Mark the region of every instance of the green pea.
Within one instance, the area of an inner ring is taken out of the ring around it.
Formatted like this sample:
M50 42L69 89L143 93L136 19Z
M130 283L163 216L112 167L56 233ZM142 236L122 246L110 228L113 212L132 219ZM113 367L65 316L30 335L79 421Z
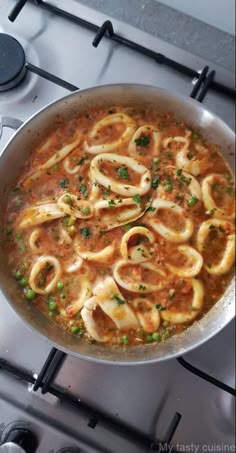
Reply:
M48 314L49 317L53 317L54 314L53 311L49 311Z
M159 163L160 162L160 158L156 157L154 157L153 162L155 163Z
M53 166L53 170L57 171L58 169L59 171L59 166L60 165L56 164Z
M162 325L165 329L169 324L168 321L163 321Z
M12 233L13 229L14 228L10 225L9 224L6 228L6 234L9 235Z
M28 289L25 294L26 298L29 300L33 300L35 298L36 294L32 289Z
M73 334L77 334L79 331L79 327L77 326L72 326L71 329L71 333Z
M69 205L71 205L72 204L72 200L70 196L69 195L65 195L64 198L64 202Z
M27 286L28 282L29 281L25 278L21 278L21 281L20 279L19 284L23 287Z
M22 279L22 273L19 271L18 270L15 274L15 277L18 281L21 277Z
M146 337L146 341L147 343L151 343L153 340L153 339L152 335L147 335Z
M84 208L83 206L82 212L85 216L86 215L90 214L90 208L86 206Z
M199 135L197 133L193 133L192 136L193 140L195 141L199 139Z
M58 282L56 287L57 287L58 290L62 290L64 287L64 286L63 282Z
M167 192L171 192L172 190L172 185L171 184L167 184L165 185L165 189Z
M158 332L154 332L152 335L153 342L154 341L158 341L159 342L161 338L160 333Z
M49 306L49 310L51 311L55 311L57 307L57 305L54 301L50 301L48 305Z
M22 238L21 234L20 233L16 233L15 238L17 240L21 240Z
M126 335L122 336L121 339L122 343L126 345L127 344L129 343L129 337Z

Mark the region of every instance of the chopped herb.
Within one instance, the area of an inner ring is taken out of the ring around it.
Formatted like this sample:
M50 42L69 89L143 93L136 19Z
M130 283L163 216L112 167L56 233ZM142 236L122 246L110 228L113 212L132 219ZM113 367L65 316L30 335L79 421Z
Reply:
M16 187L12 189L13 194L14 193L18 193L20 190L20 188L18 187Z
M76 166L77 164L78 166L83 165L85 161L87 158L88 157L83 157L77 162Z
M209 213L211 215L213 215L217 209L215 208L214 208L210 210Z
M195 141L199 140L199 135L197 133L193 133L192 136L193 140Z
M169 152L168 151L167 158L172 158L173 157L173 153Z
M60 165L56 164L53 166L53 170L58 171L59 170L59 166Z
M162 306L162 304L157 304L156 306L157 310L162 311L166 310L166 307Z
M211 187L213 187L213 190L217 191L218 193L220 189L220 185L219 184L215 184Z
M227 187L226 189L226 193L231 196L232 196L234 192L232 187Z
M215 226L211 224L209 227L210 230L215 228Z
M91 233L89 229L89 228L84 227L86 228L82 228L79 230L81 235L85 238L88 239L91 234Z
M20 233L16 233L15 238L17 241L23 240L22 239L22 237Z
M192 196L189 200L188 202L188 206L191 207L195 206L198 202L199 200L196 196Z
M110 184L106 190L105 190L104 194L109 196L111 191L111 187Z
M118 294L115 294L111 296L111 299L115 299L116 300L118 305L121 305L125 304L125 301L118 296Z
M149 170L152 170L153 168L153 164L149 164L148 167Z
M135 140L136 145L143 147L148 147L150 143L150 138L147 136L143 135L143 136Z
M145 291L146 290L146 286L145 286L141 284L140 284L138 288L140 290Z
M116 169L116 170L118 174L121 179L130 179L130 175L129 175L127 167L120 167Z
M190 160L194 157L195 153L193 150L190 150L187 154L188 159Z
M226 231L220 226L219 227L219 231L223 233Z
M173 188L171 184L168 180L164 180L163 182L165 189L167 192L171 192Z
M132 229L132 225L130 224L127 224L123 225L123 228L126 230L124 231L128 231L131 227Z
M147 210L147 212L153 212L157 209L154 207L150 206Z
M140 206L141 206L141 200L142 202L140 195L137 194L133 196L132 200L137 204Z
M185 185L189 186L191 182L192 179L191 178L187 178L183 175L181 175L180 179Z
M158 175L154 177L152 181L151 186L154 190L155 189L158 187L160 180L160 176Z
M59 183L62 189L63 188L67 188L69 184L69 179L67 178L63 178L65 179L62 179Z
M210 268L211 268L211 264L209 263L207 263L207 267Z
M114 208L115 204L115 201L113 200L109 200L108 202L108 206L110 209Z
M178 169L176 172L176 174L177 176L181 176L182 172L182 169Z
M12 233L13 229L14 228L10 225L9 224L6 228L6 234L9 235Z
M81 194L86 194L87 190L86 186L83 184L79 187L79 192L83 193Z

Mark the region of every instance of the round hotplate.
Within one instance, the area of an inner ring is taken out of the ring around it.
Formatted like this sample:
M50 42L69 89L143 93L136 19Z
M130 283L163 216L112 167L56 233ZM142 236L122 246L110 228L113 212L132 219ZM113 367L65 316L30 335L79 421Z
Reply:
M23 79L26 73L25 62L25 53L23 48L21 44L14 38L8 34L0 33L0 91L6 91L14 87L20 83Z

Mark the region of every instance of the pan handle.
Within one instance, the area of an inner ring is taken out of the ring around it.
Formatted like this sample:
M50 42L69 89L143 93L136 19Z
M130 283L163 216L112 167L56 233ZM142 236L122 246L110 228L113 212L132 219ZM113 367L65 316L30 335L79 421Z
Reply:
M1 139L4 127L8 127L14 130L17 130L23 123L24 122L20 120L15 118L4 116L0 117L0 139Z

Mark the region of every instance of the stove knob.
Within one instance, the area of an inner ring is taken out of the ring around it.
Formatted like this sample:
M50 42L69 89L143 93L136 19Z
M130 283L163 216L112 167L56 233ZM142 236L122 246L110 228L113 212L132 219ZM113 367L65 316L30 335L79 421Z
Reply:
M13 427L7 434L4 440L4 442L0 447L0 453L35 453L36 449L37 449L38 443L37 439L35 435L32 431L27 428L19 427Z

